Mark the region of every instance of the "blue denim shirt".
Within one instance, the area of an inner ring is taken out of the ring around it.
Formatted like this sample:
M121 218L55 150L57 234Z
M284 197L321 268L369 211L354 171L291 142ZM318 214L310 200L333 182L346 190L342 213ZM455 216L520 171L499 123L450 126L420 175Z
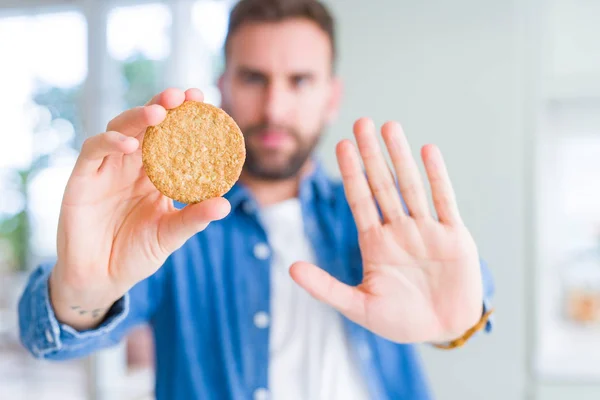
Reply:
M103 323L96 329L80 332L57 321L48 298L48 278L53 265L41 265L31 276L19 304L20 335L23 344L35 357L58 360L80 357L118 343L134 325L149 323L155 336L157 366L156 377L156 399L250 399L268 389L269 327L253 322L257 313L270 313L270 261L269 242L257 213L257 204L248 191L238 183L226 196L232 205L231 213L223 220L213 223L204 231L194 236L168 259L164 266L153 275L135 286L112 307ZM314 173L302 181L299 192L306 232L312 243L320 267L347 284L356 285L361 282L362 270L356 227L341 184L330 180L319 166ZM392 343L343 318L345 331L372 399L423 400L432 398L415 346ZM489 272L482 262L485 309L493 291L493 283Z

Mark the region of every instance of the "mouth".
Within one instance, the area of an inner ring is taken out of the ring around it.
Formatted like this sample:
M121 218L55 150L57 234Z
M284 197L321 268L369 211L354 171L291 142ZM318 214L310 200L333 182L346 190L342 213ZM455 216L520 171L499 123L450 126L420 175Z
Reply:
M255 135L255 139L259 144L262 147L266 149L277 149L281 148L285 146L293 141L292 135L282 130L267 130L259 132Z

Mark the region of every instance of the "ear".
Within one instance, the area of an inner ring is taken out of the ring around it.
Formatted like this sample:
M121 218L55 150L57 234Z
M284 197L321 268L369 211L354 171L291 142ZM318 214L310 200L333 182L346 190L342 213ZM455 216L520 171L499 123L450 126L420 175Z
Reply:
M329 100L327 105L327 109L326 120L327 124L331 124L337 117L339 113L343 91L343 85L342 81L338 76L334 76L331 83L330 95Z
M225 73L222 73L219 77L217 82L217 86L222 96L224 91L224 87Z
M220 107L222 108L224 107L225 97L226 96L228 83L227 82L228 77L226 76L226 72L223 72L219 77L217 81L217 86L219 90L220 96Z

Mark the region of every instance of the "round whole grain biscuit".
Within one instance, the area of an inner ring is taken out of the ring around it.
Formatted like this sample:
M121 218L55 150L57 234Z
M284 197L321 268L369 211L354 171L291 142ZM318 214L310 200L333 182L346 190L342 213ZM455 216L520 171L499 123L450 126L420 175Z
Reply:
M219 108L202 102L186 101L179 107L169 110L164 121L157 125L147 128L142 145L142 155L144 170L156 188L166 196L181 203L190 204L221 196L228 192L239 178L246 155L243 135L239 127L229 115Z

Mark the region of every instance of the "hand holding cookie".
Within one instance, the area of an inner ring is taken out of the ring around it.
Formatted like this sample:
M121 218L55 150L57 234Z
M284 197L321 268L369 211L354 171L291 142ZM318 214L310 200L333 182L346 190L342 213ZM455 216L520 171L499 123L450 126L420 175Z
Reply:
M138 282L156 272L171 253L211 222L226 217L230 208L229 203L221 197L239 177L245 154L238 149L244 149L243 137L236 125L215 131L214 119L229 122L225 113L202 103L203 95L198 89L185 91L170 89L156 96L145 106L127 110L108 123L107 131L86 140L66 188L61 209L58 233L58 260L50 278L50 294L57 318L77 329L89 328L97 324L112 304ZM179 210L174 207L172 198L191 204ZM147 131L149 141L142 146ZM231 147L238 150L227 154Z

